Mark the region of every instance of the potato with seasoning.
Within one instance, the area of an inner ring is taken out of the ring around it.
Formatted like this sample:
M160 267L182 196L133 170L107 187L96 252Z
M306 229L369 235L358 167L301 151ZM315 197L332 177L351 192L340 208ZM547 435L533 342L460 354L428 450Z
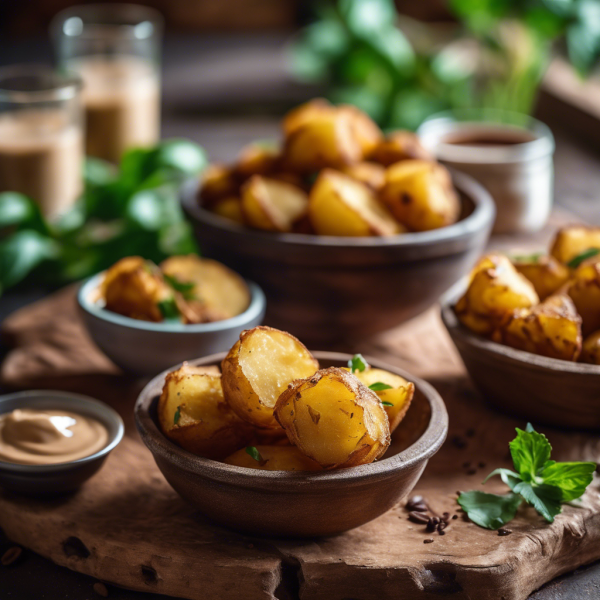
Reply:
M563 264L575 267L579 265L570 265L569 263L589 250L600 250L600 227L590 227L582 225L571 225L560 229L557 233L551 246L550 254Z
M241 449L224 459L223 463L252 469L274 471L314 471L323 470L320 465L305 455L297 448L293 446L280 446L259 445L251 447Z
M461 323L473 331L480 334L489 335L495 331L504 317L516 309L523 308L531 308L539 303L539 298L532 283L518 272L507 257L499 254L489 254L481 259L473 269L467 290L455 305L455 312Z
M272 413L279 396L293 380L306 378L315 373L319 367L318 362L300 341L288 333L264 326L260 326L240 333L240 340L236 343L222 362L223 388L226 400L239 417L260 428L278 429L279 425Z
M586 337L583 342L581 357L582 362L600 365L600 330L598 330Z
M374 147L371 153L367 156L368 160L374 161L387 167L398 162L417 159L418 160L433 161L434 157L423 147L417 135L409 131L396 131L383 139Z
M333 367L319 371L306 379L293 381L281 394L275 406L275 417L286 432L291 442L306 455L327 469L350 467L370 463L383 455L390 443L390 432L388 418L377 395L346 370Z
M390 213L379 201L375 195L368 187L337 171L330 169L326 169L321 172L310 193L308 211L311 223L318 234L324 235L358 237L375 235L382 236L395 235L401 231L401 227Z
M426 231L443 227L450 225L457 221L460 210L459 198L454 190L449 172L442 166L434 162L419 160L407 160L393 165L387 169L385 182L380 192L380 196L383 202L398 222L402 223L411 231Z
M595 262L595 259L590 259L579 266L573 274L573 277L569 285L568 292L574 303L576 308L582 319L582 327L583 335L587 336L600 329L600 262Z
M158 406L158 418L161 429L167 437L189 452L212 459L223 459L248 443L254 435L254 430L234 413L225 400L221 383L221 376L216 368L195 367L185 364L177 370L167 375Z
M531 308L525 308L517 309L505 317L493 336L493 340L512 347L539 355L570 361L577 361L582 348L581 319L571 299L565 294L558 294L549 297L543 302Z
M532 256L513 257L512 261L517 271L527 278L533 285L540 299L544 300L551 295L558 291L570 278L570 272L568 268L557 260L552 256L542 256L530 255Z

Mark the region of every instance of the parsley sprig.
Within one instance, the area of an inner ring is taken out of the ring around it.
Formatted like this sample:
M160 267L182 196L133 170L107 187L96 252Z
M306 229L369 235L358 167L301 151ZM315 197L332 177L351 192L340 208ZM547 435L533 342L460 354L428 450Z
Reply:
M177 277L171 276L167 274L163 274L164 279L167 284L173 289L178 292L182 295L184 299L189 300L195 300L196 298L194 293L195 283L193 282L180 281Z
M570 260L567 264L568 268L574 269L578 268L584 261L599 254L600 254L600 248L588 248Z
M393 389L391 385L386 384L382 382L375 382L367 387L372 390L375 391L382 391L390 389Z
M364 357L360 354L355 354L348 362L348 367L351 369L351 373L355 373L357 371L362 372L366 370L369 366Z
M562 504L581 497L592 480L597 464L592 462L557 462L550 459L552 447L544 434L537 433L529 423L525 431L517 428L517 436L509 445L515 470L499 468L491 472L483 483L497 474L512 492L504 495L491 494L479 491L470 491L461 493L457 501L473 522L482 527L492 529L498 529L513 519L517 510L524 500L531 505L550 523L562 510Z
M174 297L170 297L158 302L157 304L158 308L162 315L165 322L177 323L181 323L181 317L180 312Z

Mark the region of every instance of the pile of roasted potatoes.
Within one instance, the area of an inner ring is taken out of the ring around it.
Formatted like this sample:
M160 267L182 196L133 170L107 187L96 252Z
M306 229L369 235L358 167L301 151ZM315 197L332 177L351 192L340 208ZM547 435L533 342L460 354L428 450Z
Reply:
M539 355L571 361L579 361L600 365L600 229L577 225L563 228L558 231L548 254L509 257L499 254L491 254L483 257L472 271L467 290L454 307L458 318L466 327L497 342Z
M414 133L400 130L385 137L378 126L364 113L350 105L333 106L323 99L317 99L293 109L282 121L283 141L280 147L255 143L245 148L236 163L231 166L212 164L204 174L199 193L200 205L225 218L258 230L337 236L389 236L409 231L425 231L447 226L457 221L460 211L460 203L449 174L422 146Z
M217 261L201 258L196 255L172 256L158 265L139 256L126 257L120 260L107 270L98 291L97 301L101 302L105 309L134 319L155 322L178 322L188 324L204 323L229 319L245 311L250 303L250 292L244 280L236 273Z
M233 465L264 470L309 471L350 467L373 462L384 454L390 443L390 436L406 414L414 395L414 384L393 373L370 367L360 355L355 355L346 368L320 368L319 363L299 340L290 334L270 327L260 326L242 333L221 364L221 371L215 366L205 367L183 366L167 375L158 406L159 425L165 436L189 452Z

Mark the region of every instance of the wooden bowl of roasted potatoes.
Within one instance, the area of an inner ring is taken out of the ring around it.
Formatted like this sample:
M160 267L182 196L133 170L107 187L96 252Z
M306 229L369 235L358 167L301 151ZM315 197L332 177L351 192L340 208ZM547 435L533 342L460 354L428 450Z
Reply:
M530 420L563 427L600 429L600 229L575 225L559 229L548 253L509 256L497 253L484 256L474 268L468 280L449 292L443 302L442 318L473 380L485 396L504 410L523 416Z
M369 117L352 106L333 106L323 100L314 100L291 111L282 120L282 142L271 146L257 143L244 148L234 165L211 164L200 181L189 182L182 190L182 205L194 225L202 250L260 284L269 299L266 321L312 341L364 336L393 327L424 311L469 270L483 250L494 219L495 207L488 193L470 177L450 172L429 155L412 132L398 131L385 136Z
M373 520L394 506L411 492L431 456L440 448L447 434L448 416L442 399L429 384L395 367L356 355L309 351L297 338L286 332L263 326L244 331L230 351L185 363L158 375L142 390L135 407L136 423L142 438L168 482L184 498L213 520L241 531L262 535L311 537L335 534Z

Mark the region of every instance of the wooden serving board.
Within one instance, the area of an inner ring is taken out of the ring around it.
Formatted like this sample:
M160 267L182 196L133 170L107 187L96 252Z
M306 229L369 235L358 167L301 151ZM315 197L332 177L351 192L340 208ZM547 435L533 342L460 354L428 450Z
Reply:
M600 557L600 485L595 479L579 507L567 506L551 526L529 508L523 508L509 527L514 532L505 538L466 521L460 511L442 536L426 533L423 526L409 522L405 508L401 505L369 524L336 537L303 541L251 538L212 524L186 504L167 484L134 430L132 407L143 382L123 376L91 345L76 315L73 289L64 290L9 317L2 326L4 337L14 345L0 372L2 384L15 388L50 388L76 390L102 399L118 409L126 421L127 434L121 445L112 453L102 470L74 495L56 500L34 500L0 493L0 526L11 539L69 568L124 587L192 599L253 600L416 600L432 600L447 595L460 600L522 600L548 580ZM442 450L431 460L415 491L425 496L435 511L457 513L456 491L478 488L484 476L497 466L510 466L507 442L514 437L514 427L526 424L494 411L473 390L454 349L442 327L436 309L408 324L366 343L342 349L379 357L428 379L444 396L450 415L450 435ZM591 434L562 432L539 426L550 437L557 460L600 460L600 440ZM487 483L485 489L492 492L505 491L501 482Z

